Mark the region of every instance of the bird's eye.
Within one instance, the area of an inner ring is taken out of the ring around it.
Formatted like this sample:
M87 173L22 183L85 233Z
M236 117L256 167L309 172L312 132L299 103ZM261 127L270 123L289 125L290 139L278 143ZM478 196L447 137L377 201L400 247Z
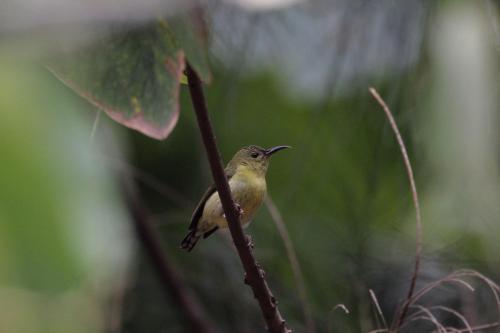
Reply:
M259 155L259 153L255 152L254 151L251 155L252 158L257 158Z

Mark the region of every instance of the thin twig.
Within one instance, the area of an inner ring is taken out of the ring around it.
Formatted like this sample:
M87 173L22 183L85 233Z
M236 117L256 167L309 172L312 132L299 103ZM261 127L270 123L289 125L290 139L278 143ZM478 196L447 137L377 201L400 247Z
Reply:
M425 307L424 307L420 305L416 305L412 307L414 307L420 309L420 311L426 314L428 319L433 322L436 327L440 333L446 333L446 329L444 327L437 319L431 311Z
M405 324L422 315L422 313L428 314L432 310L440 310L451 314L457 317L463 323L465 327L467 332L473 333L472 328L467 319L461 314L457 311L445 306L441 306L437 305L437 306L424 307L420 305L412 305L411 307L415 308L419 308L420 310L407 317L407 321ZM452 327L447 327L445 331L451 330L455 331L459 329ZM400 326L403 327L404 325Z
M416 321L420 320L424 320L432 322L435 326L436 324L434 320L434 319L424 315L420 316L417 316L409 318L401 325L401 329L410 323ZM442 324L440 328L440 326L437 326L437 333L441 333L443 328ZM445 331L446 333L446 328Z
M455 272L457 274L461 274L467 276L472 276L476 277L486 283L492 292L495 298L497 306L500 315L500 295L499 297L500 290L500 286L493 281L489 278L482 274L474 270L468 269L462 269Z
M431 310L433 309L437 309L454 315L464 324L466 331L466 332L473 333L473 330L470 324L466 318L462 314L455 310L448 307L442 306L431 306L427 308Z
M93 142L97 129L100 118L101 112L101 110L97 110L96 113L96 114L91 131L90 137L90 141Z
M476 291L475 290L470 283L469 285L469 283L457 278L450 278L449 281L451 282L455 282L463 285L472 292Z
M383 99L378 93L375 88L371 87L370 86L369 91L382 108L386 115L398 142L408 176L412 194L416 217L416 251L414 268L409 289L406 297L406 301L412 298L415 288L420 265L422 246L422 228L420 208L419 199L413 172L409 157L403 140L397 125L389 108ZM400 312L395 317L395 321L392 327L396 332L403 322L408 310L409 303L405 303Z
M279 234L285 246L286 252L290 263L302 306L306 325L306 332L315 332L315 327L310 304L308 300L303 274L295 249L281 214L269 194L268 194L265 200L265 204L271 216L271 218L275 224Z
M499 294L500 292L500 286L487 277L476 271L467 269L463 269L454 272L436 281L429 283L416 292L411 299L406 300L404 305L407 305L412 307L419 306L414 304L425 295L434 289L445 283L456 283L468 289L469 291L474 292L474 289L471 284L462 280L463 277L471 277L476 278L486 284L491 291L498 305L500 298ZM446 328L446 332L471 332L500 326L499 322L477 326L471 326L463 315L452 309L441 306L432 306L427 309L439 309L453 314L458 317L463 322L466 327L461 329L451 328ZM401 329L409 323L419 319L417 318L429 320L429 317L423 318L417 316L424 311L418 311L407 318L407 320L398 328ZM439 327L437 331L442 331Z
M128 206L131 212L133 222L140 242L143 246L160 280L161 286L167 297L171 298L177 303L186 323L187 332L197 332L212 333L219 332L215 328L213 323L207 317L198 301L183 282L179 274L173 267L162 248L161 243L154 231L148 217L148 215L134 191L129 184L124 184L127 197L126 197Z
M483 275L473 270L462 269L454 272L436 281L430 283L426 285L416 292L412 298L408 300L406 300L404 305L408 304L409 306L412 305L425 295L442 284L447 283L456 283L464 286L472 292L474 292L474 288L470 284L466 282L461 279L463 277L474 277L484 282L488 286L496 300L499 306L500 297L499 295L500 291L500 287L494 282ZM500 307L499 309L498 309L500 314Z
M388 328L386 320L376 296L372 289L369 289L369 293L372 300L376 308L377 312L382 320L382 324L383 324L385 329L387 330Z
M220 155L206 105L202 84L198 75L191 66L187 63L186 71L191 99L211 169L217 191L218 192L232 238L246 273L246 281L251 287L258 302L267 325L267 329L271 332L277 332L284 333L291 332L288 328L278 309L276 300L270 290L264 277L264 272L257 263L252 253L248 239L244 234L240 222L240 218L234 203L224 171Z
M488 329L495 328L500 326L500 322L492 322L494 323L485 324L471 327L472 331L476 331ZM455 331L458 333L464 333L468 331L468 329L460 329Z
M334 306L331 311L332 313L334 312L338 309L342 309L343 310L345 314L350 314L350 312L348 308L343 304L338 304Z
M349 309L343 304L339 303L340 304L336 304L329 312L327 319L327 332L331 332L332 330L333 322L332 315L339 309L341 309L342 310L344 314L349 315L350 313Z

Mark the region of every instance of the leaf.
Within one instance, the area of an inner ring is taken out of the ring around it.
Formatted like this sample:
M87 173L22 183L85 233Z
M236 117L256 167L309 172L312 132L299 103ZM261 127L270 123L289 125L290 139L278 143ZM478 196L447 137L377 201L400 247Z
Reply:
M208 47L208 37L207 26L201 10L195 8L181 15L168 19L169 25L179 45L184 51L187 59L191 65L196 71L203 82L210 83L212 77L209 64L207 51ZM163 25L168 23L162 20Z
M114 120L126 126L158 140L165 139L171 133L177 122L179 114L178 100L182 73L185 67L183 51L179 50L170 30L161 24L156 23L152 25L129 29L118 28L108 34L105 34L85 49L60 59L58 63L48 67L55 76L79 95L104 112Z

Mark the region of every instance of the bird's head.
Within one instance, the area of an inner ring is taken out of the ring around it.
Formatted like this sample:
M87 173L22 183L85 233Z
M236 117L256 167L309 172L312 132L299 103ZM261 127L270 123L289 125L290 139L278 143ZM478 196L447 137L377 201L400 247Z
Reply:
M234 167L242 167L250 169L255 172L259 174L265 174L267 170L269 163L270 157L275 153L281 150L286 148L290 148L290 146L277 146L266 149L255 145L251 145L246 147L241 148L235 155L231 161Z

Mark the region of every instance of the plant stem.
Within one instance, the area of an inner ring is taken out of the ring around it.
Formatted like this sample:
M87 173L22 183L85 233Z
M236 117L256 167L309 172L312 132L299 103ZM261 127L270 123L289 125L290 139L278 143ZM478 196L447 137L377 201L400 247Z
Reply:
M267 325L268 330L273 333L278 332L286 333L291 332L286 326L285 322L278 309L277 303L268 286L264 278L264 273L256 261L251 251L251 245L248 239L244 234L240 222L240 218L234 203L224 171L219 151L217 146L215 137L209 117L205 100L202 84L198 75L189 64L186 65L186 71L191 98L194 109L214 180L228 224L231 235L244 268L246 275L245 281L250 285L258 302Z
M407 315L410 303L409 302L412 298L414 293L420 267L422 248L422 227L420 207L419 199L413 171L406 147L397 125L389 108L375 88L371 87L370 86L369 91L374 98L379 104L386 115L388 120L397 140L403 159L404 164L406 169L410 185L416 217L416 250L414 263L414 267L408 292L402 308L396 312L395 321L390 330L397 332L402 325L406 316Z
M143 246L160 280L161 286L167 297L177 303L186 323L187 332L196 332L213 333L217 332L213 324L208 318L204 312L199 302L184 283L178 272L174 268L167 257L155 232L148 218L148 214L131 188L127 190L127 194L128 206L130 210L135 228L140 242Z

